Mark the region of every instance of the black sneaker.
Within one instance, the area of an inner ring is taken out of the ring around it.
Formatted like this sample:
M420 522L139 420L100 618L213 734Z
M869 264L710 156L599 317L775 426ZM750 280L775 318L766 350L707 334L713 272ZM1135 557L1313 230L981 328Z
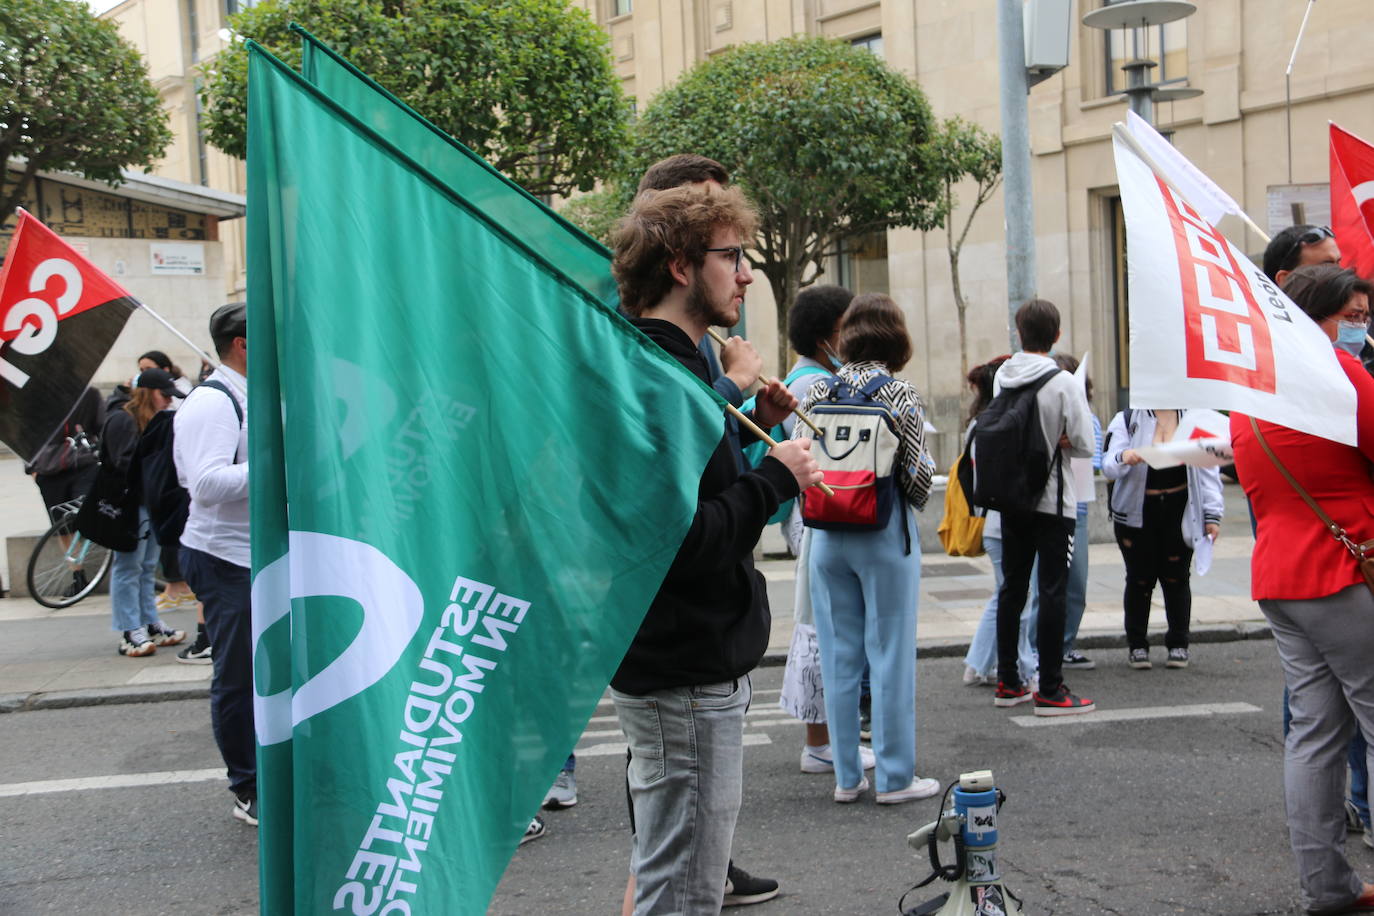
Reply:
M520 840L518 845L522 845L545 836L546 831L545 823L541 817L535 816L530 822L524 834Z
M1062 683L1054 693L1043 694L1038 691L1034 693L1034 715L1039 716L1061 716L1090 713L1096 709L1093 700L1072 695L1066 684Z
M258 826L258 801L256 796L242 795L236 797L235 805L232 813L234 817L252 826Z
M212 663L212 656L211 647L204 626L200 625L197 630L195 641L181 650L175 657L178 662L189 664L207 665Z
M72 577L72 581L64 593L62 597L73 597L81 593L88 586L89 581L84 568L79 568L74 571Z
M1128 659L1128 663L1131 668L1141 670L1149 670L1152 666L1149 655L1148 649L1137 648L1129 650Z
M1066 668L1084 670L1090 670L1095 669L1096 665L1091 659L1075 649L1063 654L1062 663L1062 667Z
M727 871L727 878L722 906L726 907L748 905L764 902L777 896L779 892L779 883L771 879L753 877L743 870L737 867L730 861Z
M1165 664L1166 668L1177 668L1179 669L1188 667L1189 661L1189 651L1185 648L1173 648L1168 650L1167 660Z
M871 740L871 695L863 695L860 699L860 740Z

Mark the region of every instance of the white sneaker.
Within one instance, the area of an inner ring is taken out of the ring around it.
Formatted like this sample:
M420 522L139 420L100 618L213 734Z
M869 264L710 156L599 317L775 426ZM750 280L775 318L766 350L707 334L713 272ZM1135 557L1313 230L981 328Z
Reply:
M145 626L141 626L129 631L123 631L121 643L118 650L120 654L131 657L141 657L154 654L156 650L156 645Z
M962 679L964 686L985 686L993 683L989 677L981 675L971 666L965 665Z
M938 780L931 778L924 778L916 777L906 788L890 792L877 792L876 799L877 804L898 804L931 797L939 793L941 786Z
M835 802L845 804L853 803L859 799L870 787L869 781L865 775L858 785L849 789L835 788L833 796Z
M803 747L800 759L801 772L811 774L834 773L834 768L830 745L814 748L808 745ZM874 768L876 761L875 753L868 747L860 745L859 752L863 769L869 770Z

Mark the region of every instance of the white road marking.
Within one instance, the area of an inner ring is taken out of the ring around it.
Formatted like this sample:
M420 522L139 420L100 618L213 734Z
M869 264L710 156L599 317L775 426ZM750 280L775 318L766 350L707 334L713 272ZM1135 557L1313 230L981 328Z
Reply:
M170 771L149 773L114 775L4 784L0 784L0 797L7 797L87 790L141 787L180 783L222 780L227 778L223 766L214 769Z
M578 757L615 756L624 756L626 749L626 744L622 741L597 744L584 748L579 746L575 752ZM767 734L756 732L743 734L743 746L767 745L773 742Z
M1018 726L1026 727L1081 724L1181 717L1199 717L1262 712L1262 708L1251 704L1238 702L1187 705L1181 706L1164 706L1098 710L1088 714L1047 717L1040 717L1032 715L1021 715L1009 717Z

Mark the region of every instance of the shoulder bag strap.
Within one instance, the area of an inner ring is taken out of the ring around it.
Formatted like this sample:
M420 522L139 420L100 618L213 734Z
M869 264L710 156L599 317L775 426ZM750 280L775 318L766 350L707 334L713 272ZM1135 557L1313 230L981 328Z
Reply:
M1343 544L1357 560L1361 558L1361 553L1355 544L1349 539L1345 530L1330 518L1296 480L1277 457L1262 434L1254 417L1250 416L1249 421L1253 432L1262 448L1271 461L1290 485L1318 517L1327 530L1335 539Z

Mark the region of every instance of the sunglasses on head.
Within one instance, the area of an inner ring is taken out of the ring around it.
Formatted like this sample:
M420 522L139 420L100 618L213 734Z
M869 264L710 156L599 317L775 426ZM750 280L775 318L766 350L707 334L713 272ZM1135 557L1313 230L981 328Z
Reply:
M1334 238L1334 232L1327 226L1319 226L1304 232L1295 238L1283 262L1289 263L1294 261L1304 247L1319 243L1328 238Z

